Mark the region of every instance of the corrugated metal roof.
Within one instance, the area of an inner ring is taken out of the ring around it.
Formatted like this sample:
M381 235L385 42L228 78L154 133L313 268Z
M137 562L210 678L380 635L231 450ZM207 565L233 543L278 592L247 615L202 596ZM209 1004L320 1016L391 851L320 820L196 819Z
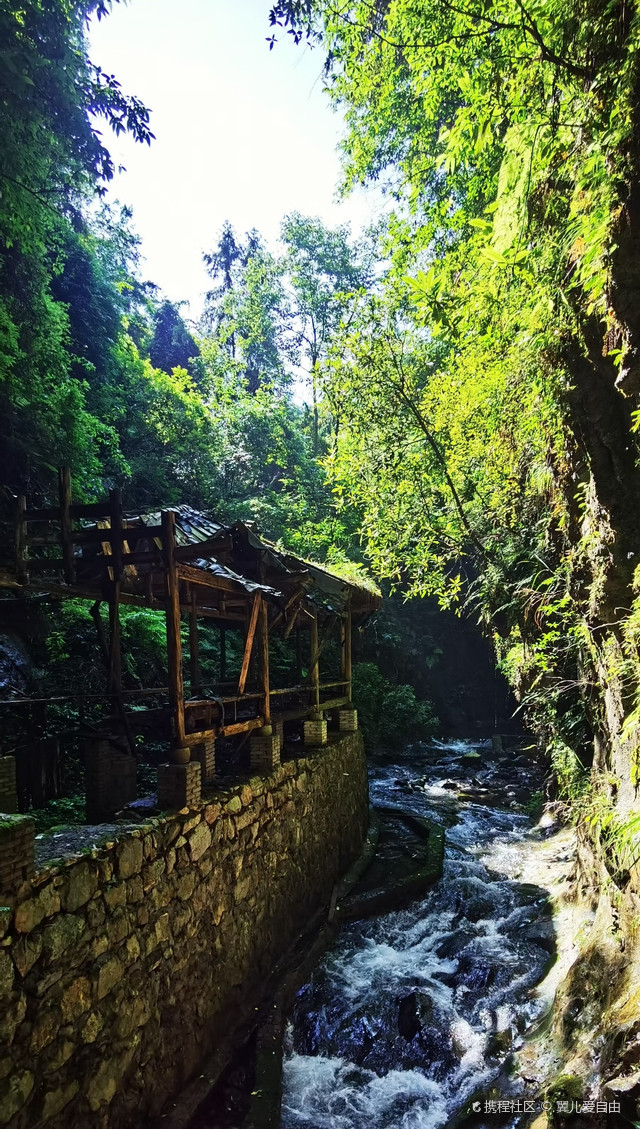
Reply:
M280 549L264 538L249 524L239 520L230 527L186 504L172 507L175 516L175 528L176 542L179 546L196 545L225 533L238 534L252 549L261 554L262 562L270 569L291 577L299 577L307 590L308 598L333 611L343 611L354 594L363 597L372 610L379 601L379 596L368 588L346 579L317 564ZM243 575L215 557L208 555L190 561L194 566L234 581L250 592L261 591L276 596L283 595L275 589ZM137 521L146 526L157 526L161 524L161 511L129 516L128 521Z
M176 515L175 526L176 544L180 546L196 545L227 531L227 527L185 504L171 508ZM201 558L195 557L188 562L194 567L205 570L226 579L233 581L250 593L261 591L277 597L283 595L272 587L261 584L243 576L211 556ZM151 527L161 525L161 512L157 511L128 517L129 522L138 520L143 526Z

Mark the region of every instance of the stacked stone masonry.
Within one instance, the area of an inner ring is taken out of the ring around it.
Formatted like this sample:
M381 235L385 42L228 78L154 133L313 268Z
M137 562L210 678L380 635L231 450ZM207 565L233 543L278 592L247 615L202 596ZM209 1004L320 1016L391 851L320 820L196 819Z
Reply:
M367 825L367 779L361 736L345 734L321 750L215 794L193 810L155 818L81 857L45 870L23 884L9 906L0 910L0 1125L16 1129L127 1129L158 1117L168 1102L232 1032L253 1015L272 966L316 909L329 901L333 884L359 853Z
M16 771L16 762L14 756L0 756L0 813L7 814L16 813L18 809L17 802Z

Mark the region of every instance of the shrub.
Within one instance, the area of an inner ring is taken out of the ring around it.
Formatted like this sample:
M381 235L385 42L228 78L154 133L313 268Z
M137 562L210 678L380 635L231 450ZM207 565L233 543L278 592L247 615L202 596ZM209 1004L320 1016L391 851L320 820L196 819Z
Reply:
M405 744L413 740L425 740L434 735L438 728L438 720L431 702L417 698L415 690L410 684L395 685L385 678L374 662L356 663L353 669L353 699L358 710L361 727L367 741L373 744Z

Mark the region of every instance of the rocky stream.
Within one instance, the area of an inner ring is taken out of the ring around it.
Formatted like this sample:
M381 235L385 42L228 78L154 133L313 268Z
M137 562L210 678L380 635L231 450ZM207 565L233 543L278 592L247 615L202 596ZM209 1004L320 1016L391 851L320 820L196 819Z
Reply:
M552 1101L542 1104L545 1080L561 1068L547 1031L556 987L577 954L576 938L590 924L572 898L573 831L531 814L542 783L540 767L526 750L497 751L490 743L459 742L412 747L399 764L377 762L371 772L372 803L396 806L436 821L447 829L443 878L424 897L403 910L345 925L299 996L286 1030L281 1129L439 1129L464 1122L475 1128L530 1125L535 1115L552 1111ZM563 1105L556 1100L552 1114L562 1116Z

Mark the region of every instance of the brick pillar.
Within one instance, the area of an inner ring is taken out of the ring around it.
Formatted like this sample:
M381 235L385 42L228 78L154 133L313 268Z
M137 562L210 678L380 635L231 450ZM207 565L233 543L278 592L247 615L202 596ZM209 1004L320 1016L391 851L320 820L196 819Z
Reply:
M280 762L280 738L277 733L265 734L259 730L253 730L250 736L250 768L257 772L271 772Z
M327 743L327 722L323 718L321 713L304 722L303 728L304 732L304 744L311 746L320 746Z
M197 761L192 760L186 764L166 764L158 766L158 807L162 810L180 810L184 808L195 809L201 802L201 764Z
M281 720L272 720L272 728L273 734L277 736L279 740L279 746L281 752L284 741L284 722Z
M201 783L204 785L212 781L215 774L215 738L207 738L206 740L191 748L191 760L200 764L201 770Z
M0 813L12 814L18 812L16 777L16 764L15 757L11 756L2 756L0 759Z
M104 822L136 798L136 779L137 765L134 757L119 750L108 739L99 739L86 742L85 749L87 818L89 822Z
M0 817L0 895L15 893L20 885L32 875L34 868L34 850L35 826L32 820L26 816L11 815Z
M340 732L354 732L358 730L358 711L354 708L347 707L339 709L338 714L338 727Z

